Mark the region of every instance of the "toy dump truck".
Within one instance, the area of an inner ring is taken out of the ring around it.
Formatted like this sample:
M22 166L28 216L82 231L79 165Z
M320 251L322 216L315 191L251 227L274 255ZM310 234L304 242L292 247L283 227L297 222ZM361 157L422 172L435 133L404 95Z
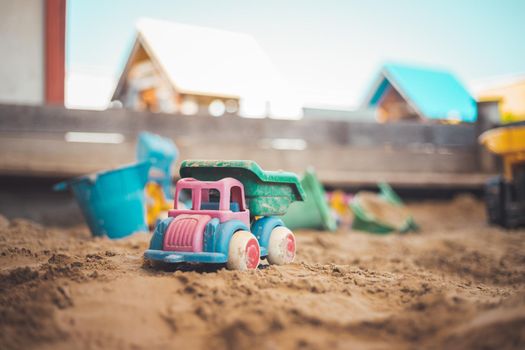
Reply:
M504 169L503 174L492 178L486 183L486 206L490 223L496 224L508 228L515 228L521 226L525 226L525 122L518 122L484 132L480 137L480 142L486 146L491 152L502 157Z
M285 214L288 207L292 202L303 200L305 195L296 174L281 171L275 172L263 171L254 161L207 161L189 160L182 163L180 171L181 179L177 182L173 209L169 211L169 217L158 224L151 239L149 248L145 253L145 258L153 262L174 263L186 262L205 263L225 263L229 269L248 270L257 268L261 258L266 258L270 264L286 264L292 262L295 256L296 242L294 234L286 227L278 216ZM188 209L181 208L179 202L180 197L189 198Z

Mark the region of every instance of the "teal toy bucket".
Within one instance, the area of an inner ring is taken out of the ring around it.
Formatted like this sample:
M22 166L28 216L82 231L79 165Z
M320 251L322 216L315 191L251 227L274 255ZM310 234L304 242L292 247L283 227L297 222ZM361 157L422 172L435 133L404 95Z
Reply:
M145 204L144 187L147 181L150 166L150 162L142 162L116 169L85 176L62 182L54 186L55 190L71 189L90 229L94 236L101 236L106 235L112 239L122 238L139 231L148 231L145 216Z
M172 182L173 178L172 171L172 167L178 156L178 150L174 143L171 139L147 132L141 132L139 135L137 145L137 158L138 162L147 161L151 162L151 167L149 173L149 181L154 181L161 185L164 193L167 198L172 198Z

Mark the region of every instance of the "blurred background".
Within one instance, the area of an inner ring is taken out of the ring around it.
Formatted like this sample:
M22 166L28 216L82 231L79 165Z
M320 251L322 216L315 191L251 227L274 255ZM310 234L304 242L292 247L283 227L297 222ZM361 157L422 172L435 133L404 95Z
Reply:
M9 216L26 216L46 223L63 224L76 220L78 211L68 196L50 191L51 185L64 178L92 173L135 161L138 133L148 131L173 139L180 152L180 159L253 159L266 169L284 169L301 173L312 165L324 186L349 190L370 187L384 180L398 190L422 196L445 196L458 191L480 193L489 176L501 172L501 161L478 144L479 134L496 126L525 120L525 2L521 1L332 1L162 1L0 0L0 81L0 160L1 190L0 211Z

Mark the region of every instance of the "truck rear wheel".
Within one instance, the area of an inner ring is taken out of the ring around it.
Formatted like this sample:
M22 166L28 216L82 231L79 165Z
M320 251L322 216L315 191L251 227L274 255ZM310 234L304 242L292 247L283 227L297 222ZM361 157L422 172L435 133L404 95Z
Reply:
M255 236L250 231L237 231L232 237L229 244L229 251L227 264L227 268L233 270L252 270L258 267L260 259L260 249L259 244Z
M295 257L296 247L296 242L295 237L292 231L287 228L283 226L278 226L272 230L269 240L268 249L268 255L267 259L270 264L282 265L292 263Z

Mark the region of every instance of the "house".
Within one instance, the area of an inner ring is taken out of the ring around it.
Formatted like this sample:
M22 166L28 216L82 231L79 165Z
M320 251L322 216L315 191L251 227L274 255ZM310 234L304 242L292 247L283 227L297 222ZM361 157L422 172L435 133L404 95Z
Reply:
M0 67L0 103L40 105L47 104L64 105L65 53L66 7L67 0L48 0L34 1L2 0L0 4L0 38L2 57Z
M377 108L377 121L386 122L405 120L425 120L454 123L459 122L474 122L477 118L476 102L459 80L449 72L440 70L396 64L387 64L382 67L363 103L363 108Z
M507 123L510 122L525 121L525 75L515 75L517 76L504 77L491 79L488 83L483 84L483 87L478 88L477 96L479 101L499 101L499 105L501 118L501 122Z
M206 113L216 116L230 114L257 117L267 116L289 118L298 118L302 116L301 104L295 102L294 94L277 72L263 50L251 36L244 34L171 22L149 19L143 19L137 23L137 34L133 47L113 95L112 100L119 100L127 108L160 112L189 114Z

